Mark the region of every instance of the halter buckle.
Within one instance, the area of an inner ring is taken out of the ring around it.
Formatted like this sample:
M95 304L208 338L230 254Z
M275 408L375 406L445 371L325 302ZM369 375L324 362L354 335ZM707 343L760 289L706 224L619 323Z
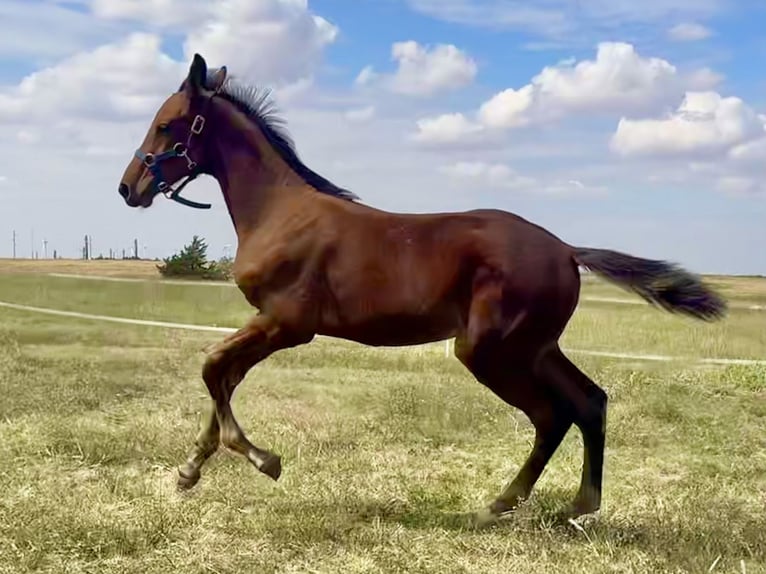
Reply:
M191 133L198 135L203 131L205 123L205 118L200 115L196 115L192 123L191 128Z

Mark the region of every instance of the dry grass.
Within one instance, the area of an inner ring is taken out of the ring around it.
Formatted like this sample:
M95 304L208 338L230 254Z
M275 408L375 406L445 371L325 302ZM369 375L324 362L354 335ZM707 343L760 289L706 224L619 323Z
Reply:
M461 516L488 503L529 453L533 432L526 419L475 382L438 344L404 349L375 349L328 339L275 355L252 371L235 396L234 411L251 439L284 455L285 473L278 484L267 480L241 459L221 451L209 463L195 492L183 497L174 491L174 468L183 458L209 401L199 375L203 347L217 336L53 318L0 309L0 572L90 573L319 572L325 573L648 572L732 572L766 573L766 369L757 367L695 367L683 364L647 365L577 357L577 363L610 393L604 501L600 517L580 530L555 518L577 487L582 455L580 434L571 431L526 506L502 526L478 533L465 528ZM0 277L0 300L18 300L116 314L131 312L183 321L209 322L216 314L235 323L250 313L234 289L104 283L13 275ZM700 346L732 355L763 344L763 331L750 321L753 314L735 313L721 327L694 325L644 307L583 305L567 336L574 347L604 342L634 353L656 345L694 355Z
M68 259L46 260L20 259L0 259L0 274L18 273L23 274L34 273L38 274L53 273L61 273L87 275L115 277L142 278L161 278L154 261L112 260L82 260Z
M718 288L725 297L740 298L755 301L762 303L766 303L766 276L743 277L710 276L707 279L713 287Z

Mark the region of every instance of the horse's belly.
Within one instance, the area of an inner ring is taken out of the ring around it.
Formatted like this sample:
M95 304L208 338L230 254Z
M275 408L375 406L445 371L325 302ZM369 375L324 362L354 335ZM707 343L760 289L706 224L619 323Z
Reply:
M422 344L450 338L456 335L457 321L449 314L426 317L420 315L399 315L377 316L361 321L350 324L339 325L334 328L330 328L321 334L342 338L373 346L405 346Z

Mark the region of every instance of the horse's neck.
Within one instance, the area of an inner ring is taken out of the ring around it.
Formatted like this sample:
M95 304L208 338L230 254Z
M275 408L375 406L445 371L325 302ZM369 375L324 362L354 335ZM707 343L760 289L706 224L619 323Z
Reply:
M227 127L218 129L215 139L217 150L216 173L213 174L220 184L232 220L238 235L249 233L281 202L289 200L296 190L307 185L286 163L273 148L259 128L235 110L226 108L218 111L223 116L219 125Z

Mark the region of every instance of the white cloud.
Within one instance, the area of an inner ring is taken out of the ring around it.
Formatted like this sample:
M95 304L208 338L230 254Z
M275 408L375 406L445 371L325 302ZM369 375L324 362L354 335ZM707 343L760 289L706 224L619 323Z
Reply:
M430 96L440 92L456 90L472 83L476 76L478 67L474 60L454 45L440 44L433 47L423 46L414 41L394 43L391 50L392 59L398 63L397 70L392 74L377 74L370 65L362 70L356 80L357 85L367 85L379 80L385 88L395 93L411 96Z
M532 85L527 85L518 90L510 88L498 93L480 107L478 114L480 122L485 126L510 128L523 126L529 123L530 119L527 114L534 102L534 89Z
M723 82L724 76L707 67L703 67L689 72L683 81L679 83L679 87L683 82L685 90L693 90L700 91L711 90L715 88Z
M280 84L273 86L267 82L266 84L262 84L258 81L258 85L271 87L273 96L282 104L284 104L298 100L310 94L312 89L314 80L312 74L298 79L290 83Z
M613 151L632 161L622 165L650 171L657 183L697 189L709 189L733 198L742 199L766 195L766 181L763 177L763 166L766 159L766 115L759 115L738 97L724 97L715 92L694 92L686 95L676 111L659 118L629 120L624 118L611 138L610 145Z
M606 42L598 45L595 59L577 62L569 60L545 68L526 85L518 89L509 88L497 94L481 105L477 113L476 125L488 128L512 129L534 123L553 121L568 115L583 113L616 115L657 110L676 100L688 88L708 88L720 78L706 68L689 74L681 74L677 68L664 59L641 56L631 44L616 42ZM444 124L455 125L455 114L444 117ZM424 126L429 129L440 123L437 118L428 121ZM461 115L463 126L474 125L472 121Z
M363 86L368 85L374 81L377 77L377 73L374 70L372 66L367 66L362 69L358 75L355 80L355 84Z
M407 0L414 10L444 21L492 29L519 29L525 32L572 43L580 40L589 32L603 37L605 30L613 31L629 25L664 23L670 18L680 18L692 20L709 17L723 9L726 0L646 0L639 2L632 0L580 0L576 3L569 0L548 0L534 3L524 0Z
M688 92L676 112L659 119L643 119L635 120L622 118L611 140L612 149L622 155L701 155L714 154L721 155L733 147L766 136L763 120L738 97L723 97L715 92Z
M92 51L80 53L64 60L55 66L35 72L27 76L15 87L0 93L0 121L19 121L30 122L48 118L60 119L64 113L71 117L118 117L126 118L146 115L153 112L182 79L186 66L175 61L161 51L161 39L157 36L144 33L135 33L116 43L104 45ZM19 135L23 139L29 135Z
M356 108L349 110L345 114L345 118L350 121L355 122L365 122L371 120L375 116L376 112L375 106L371 105L366 107Z
M682 42L690 42L703 40L708 38L712 35L712 31L703 25L692 22L682 22L673 27L668 30L668 35L671 40Z
M309 10L307 0L220 0L213 2L206 0L93 0L92 8L96 15L105 19L139 21L153 27L176 29L185 33L184 50L185 60L190 60L194 52L201 53L212 66L226 65L237 73L259 84L287 85L310 78L322 59L324 49L336 40L339 28Z
M0 58L32 58L37 62L47 62L52 59L65 57L108 41L121 31L120 27L114 23L93 26L93 17L85 11L73 9L71 3L64 4L51 0L40 0L33 2L26 0L2 0L0 4L0 22L2 22L2 32L0 36Z
M473 180L494 187L510 189L520 189L527 188L537 183L533 178L522 176L517 173L507 165L498 163L489 163L477 161L475 162L459 162L442 167L442 172L455 179L464 179Z
M209 16L209 9L203 0L91 0L91 8L95 16L106 19L143 21L161 27L181 25L190 25Z
M431 118L424 118L417 121L417 132L412 136L415 141L427 144L444 144L463 143L477 136L483 132L484 127L469 120L462 114L458 113L454 114L447 114Z
M17 132L16 137L19 143L26 144L33 144L38 142L41 138L39 132L33 129L22 129Z
M529 193L564 196L573 194L584 195L601 195L607 190L600 186L589 186L576 179L557 179L546 176L534 177L520 174L505 163L495 163L480 161L459 161L441 166L440 171L458 183L466 182L481 185L496 189Z
M232 72L260 84L275 86L281 96L286 98L304 92L311 83L311 77L321 60L323 49L334 40L338 30L325 20L308 13L304 0L222 0L198 28L191 29L185 43L186 61L178 62L162 51L162 38L156 34L136 32L113 43L73 55L52 66L27 75L17 86L0 90L0 121L29 123L47 117L60 118L63 113L76 117L107 118L143 117L153 112L178 85L186 72L193 52L201 52L211 66L227 65ZM204 2L194 2L188 6L178 0L142 0L131 2L120 0L100 0L93 8L104 17L159 18L159 22L169 21L171 15L185 10L211 10L211 4ZM34 130L25 128L19 136L23 140L34 139Z
M530 87L534 92L533 100L540 106L551 105L565 111L597 110L606 111L642 108L653 105L658 100L664 99L668 90L674 89L678 74L676 68L665 60L653 57L647 58L640 56L632 45L626 43L608 42L599 44L595 60L585 60L578 63L556 67L547 67L531 81Z
M474 26L493 28L522 28L549 35L559 35L572 27L567 21L566 16L555 6L534 6L523 0L512 0L500 3L489 0L407 0L415 10L441 20Z
M752 177L733 175L719 177L716 183L716 188L727 194L739 196L747 196L763 194L766 195L766 184L763 180Z
M730 150L729 156L732 161L747 165L760 166L766 165L766 136L756 140L737 145ZM766 129L766 116L762 115L759 117Z
M339 30L326 20L309 12L306 0L222 0L214 5L212 20L190 31L184 44L185 55L189 60L194 52L199 52L213 65L225 64L232 70L258 84L288 84L311 75L321 62L324 49L335 41Z

